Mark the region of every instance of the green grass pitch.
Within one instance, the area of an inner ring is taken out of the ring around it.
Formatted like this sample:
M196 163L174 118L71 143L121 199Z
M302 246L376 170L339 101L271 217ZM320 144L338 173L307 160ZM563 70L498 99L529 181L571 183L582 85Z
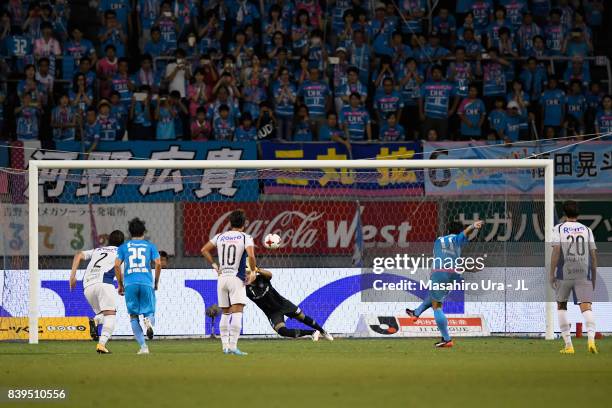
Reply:
M240 340L240 348L251 355L244 357L222 355L219 340L154 340L149 343L151 355L136 356L137 346L134 341L111 341L108 346L113 355L96 355L94 342L44 342L38 345L0 343L0 387L5 393L7 388L65 388L69 397L62 402L9 403L3 396L0 406L65 407L216 407L373 407L462 406L469 407L492 406L609 406L609 387L612 382L612 356L606 339L599 342L600 355L587 354L585 340L575 340L576 355L559 355L561 342L531 339L490 338L470 339L458 338L453 349L433 349L434 339L353 340L337 338L335 342L298 340Z

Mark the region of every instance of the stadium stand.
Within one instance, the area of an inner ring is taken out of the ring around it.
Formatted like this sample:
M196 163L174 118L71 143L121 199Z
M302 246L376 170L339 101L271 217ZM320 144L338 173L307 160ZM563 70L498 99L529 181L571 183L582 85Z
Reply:
M38 140L47 147L58 141L80 141L85 150L93 150L99 141L124 140L330 141L465 140L530 140L609 133L610 123L598 123L604 95L611 92L612 78L609 57L612 50L611 34L602 23L610 20L610 8L601 0L473 0L455 1L396 0L380 2L357 0L320 1L312 0L281 1L109 0L52 0L48 1L6 0L0 8L0 131L2 140Z

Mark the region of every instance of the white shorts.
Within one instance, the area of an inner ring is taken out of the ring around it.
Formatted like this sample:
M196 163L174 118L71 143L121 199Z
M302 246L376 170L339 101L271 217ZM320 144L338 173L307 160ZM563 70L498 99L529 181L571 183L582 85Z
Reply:
M88 302L96 314L106 310L116 310L117 289L113 285L106 283L97 283L87 286L84 290L84 294Z
M217 286L218 306L222 308L226 308L236 304L241 304L245 305L247 302L246 287L244 281L234 275L228 274L219 276Z
M572 293L576 303L593 303L594 292L592 282L587 280L559 280L556 290L556 297L557 302L567 302Z

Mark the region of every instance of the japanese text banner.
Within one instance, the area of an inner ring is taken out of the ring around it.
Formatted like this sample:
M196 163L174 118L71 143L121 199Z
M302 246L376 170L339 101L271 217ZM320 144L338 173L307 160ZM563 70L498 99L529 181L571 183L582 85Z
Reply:
M560 193L583 194L606 193L612 192L612 184L610 180L612 173L612 142L601 141L578 144L566 142L541 142L537 144L523 144L512 146L495 146L480 142L423 142L424 159L502 159L551 158L555 161L555 192ZM470 168L468 169L442 169L428 171L425 177L425 191L427 195L459 195L467 192L493 194L542 194L544 190L544 169L509 169L505 170L495 169Z
M200 170L170 169L160 170L94 169L84 171L70 172L75 182L66 182L67 170L43 170L40 174L40 183L46 185L45 198L65 203L87 203L90 196L93 203L174 201L177 196L182 201L249 201L258 199L258 185L256 180L238 180L238 172L234 169L216 169ZM206 142L158 142L153 143L147 142L102 142L91 156L89 160L149 159L158 160L256 160L256 143ZM53 159L75 160L84 157L80 152L80 142L59 142L56 147L57 151L35 150L29 158L38 160Z
M271 193L310 194L316 189L329 191L339 194L356 194L368 196L390 196L421 195L423 191L423 172L410 169L388 169L384 168L365 171L355 171L345 168L334 169L325 167L322 163L322 170L308 171L308 177L298 175L285 177L278 175L265 182L264 193ZM417 143L352 143L350 153L344 145L337 143L287 143L266 142L262 144L262 159L267 160L288 159L331 160L370 159L420 159L421 146Z

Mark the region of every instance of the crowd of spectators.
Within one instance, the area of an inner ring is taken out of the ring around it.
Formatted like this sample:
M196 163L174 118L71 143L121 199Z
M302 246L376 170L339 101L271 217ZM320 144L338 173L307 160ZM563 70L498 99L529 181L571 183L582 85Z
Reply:
M95 16L95 27L83 25L83 16L74 16L74 0L5 0L0 8L0 129L3 139L58 141L81 140L90 150L100 141L123 140L233 140L336 141L348 145L351 141L448 140L520 140L612 132L612 98L604 93L608 87L592 77L597 46L600 42L607 11L604 0L473 0L442 1L430 12L426 0L339 0L335 1L299 0L104 0L83 2Z

